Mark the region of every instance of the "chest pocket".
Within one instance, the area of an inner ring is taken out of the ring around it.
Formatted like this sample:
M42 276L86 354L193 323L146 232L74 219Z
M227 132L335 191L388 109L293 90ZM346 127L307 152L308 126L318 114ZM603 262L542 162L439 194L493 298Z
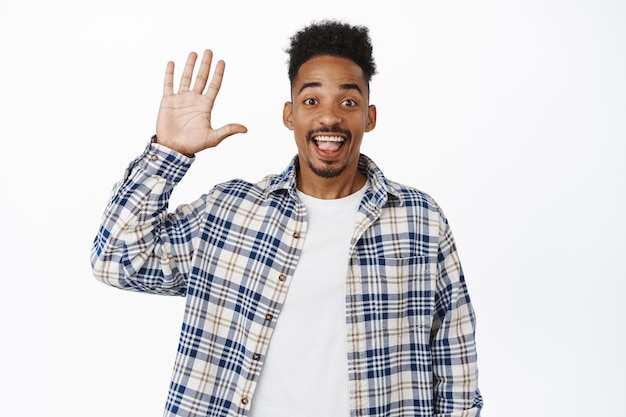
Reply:
M390 334L414 333L429 333L431 327L437 264L427 257L410 257L406 258L379 258L377 264L377 270L378 274L376 286L379 298L382 302L379 306L379 320L381 320L384 331Z

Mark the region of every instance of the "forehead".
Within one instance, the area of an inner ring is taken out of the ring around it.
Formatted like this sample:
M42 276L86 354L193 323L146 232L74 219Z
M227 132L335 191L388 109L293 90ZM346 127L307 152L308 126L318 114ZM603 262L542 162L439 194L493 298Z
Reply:
M350 59L324 55L313 57L301 65L294 80L293 89L294 93L297 93L302 85L313 83L318 84L322 87L338 87L348 84L357 84L364 93L367 89L367 84L361 68Z

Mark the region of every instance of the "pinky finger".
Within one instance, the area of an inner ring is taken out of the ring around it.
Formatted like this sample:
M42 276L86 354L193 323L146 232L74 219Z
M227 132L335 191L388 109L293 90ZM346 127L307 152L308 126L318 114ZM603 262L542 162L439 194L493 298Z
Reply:
M174 62L170 61L167 64L165 74L163 88L163 96L173 95L174 79Z

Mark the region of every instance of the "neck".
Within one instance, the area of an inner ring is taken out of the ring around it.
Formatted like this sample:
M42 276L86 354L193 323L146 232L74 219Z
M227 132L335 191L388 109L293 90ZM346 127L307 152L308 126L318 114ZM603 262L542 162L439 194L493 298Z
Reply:
M299 191L310 196L321 199L336 199L345 197L354 193L363 187L366 182L366 177L362 172L355 170L353 174L348 176L341 175L334 178L326 178L318 176L312 173L306 174L299 169L296 176L296 185Z

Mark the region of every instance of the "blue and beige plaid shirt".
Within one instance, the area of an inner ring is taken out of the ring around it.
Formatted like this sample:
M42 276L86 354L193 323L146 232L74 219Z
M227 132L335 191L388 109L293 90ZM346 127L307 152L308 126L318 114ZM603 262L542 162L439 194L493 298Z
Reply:
M192 204L182 206L168 214L168 200L175 185L182 179L193 160L153 143L129 167L123 180L116 185L92 249L92 265L96 278L109 285L134 291L186 296L185 314L164 416L245 416L254 404L255 389L268 347L307 234L307 212L295 193L296 158L281 175L269 176L256 184L237 180L218 185ZM451 231L441 210L428 195L389 181L369 158L361 156L359 168L368 175L370 185L361 202L351 243L346 280L346 316L351 416L478 416L483 402L478 388L474 333L475 321Z

